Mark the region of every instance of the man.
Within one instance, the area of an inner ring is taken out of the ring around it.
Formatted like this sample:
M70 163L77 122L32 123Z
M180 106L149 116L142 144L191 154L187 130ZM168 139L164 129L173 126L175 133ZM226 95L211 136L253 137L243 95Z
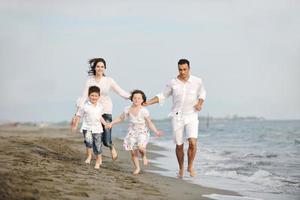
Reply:
M162 93L159 94L144 104L147 105L145 106L157 103L163 103L168 96L172 96L173 101L172 112L169 114L172 118L172 127L174 136L174 140L176 144L176 154L179 166L179 170L178 177L182 178L184 174L184 132L188 140L189 146L187 153L188 157L188 165L187 170L193 178L196 174L196 173L193 167L193 162L196 154L197 148L198 126L198 114L197 112L201 110L204 101L206 97L206 92L203 86L201 79L194 76L190 75L190 62L186 59L180 59L178 62L178 67L179 73L177 77L172 79L166 86Z

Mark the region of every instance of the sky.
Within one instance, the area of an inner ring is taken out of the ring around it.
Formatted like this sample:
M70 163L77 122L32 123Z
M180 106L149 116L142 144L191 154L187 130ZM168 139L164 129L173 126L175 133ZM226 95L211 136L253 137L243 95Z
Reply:
M169 80L178 74L177 63L180 58L190 59L191 74L201 78L207 91L207 98L199 116L225 117L234 115L263 117L269 119L300 119L300 1L294 0L193 0L182 1L170 0L160 1L156 0L150 1L135 0L121 1L75 1L1 0L0 5L0 117L0 121L43 121L56 122L69 119L74 115L76 99L81 96L88 73L88 59L102 56L107 62L106 75L113 78L124 90L142 89L146 92L147 98L151 98L161 91ZM148 107L152 117L156 119L166 118L170 111L171 99L163 106L155 105ZM113 115L118 116L130 102L112 93L112 99L114 104Z

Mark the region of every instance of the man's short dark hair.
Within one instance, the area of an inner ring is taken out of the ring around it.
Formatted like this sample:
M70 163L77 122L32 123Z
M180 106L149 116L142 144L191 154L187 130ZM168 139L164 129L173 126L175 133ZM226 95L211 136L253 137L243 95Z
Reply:
M89 86L88 95L90 95L91 93L95 93L94 92L100 95L100 88L97 86L91 86L90 88Z
M190 69L190 62L186 59L181 59L178 61L178 65L180 65L187 64Z

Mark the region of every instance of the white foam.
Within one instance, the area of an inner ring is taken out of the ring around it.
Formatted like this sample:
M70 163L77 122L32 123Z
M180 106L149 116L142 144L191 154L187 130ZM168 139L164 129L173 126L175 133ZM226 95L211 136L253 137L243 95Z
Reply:
M212 199L221 200L264 200L260 198L255 198L243 196L238 196L226 195L214 194L211 194L207 195L202 195L203 197L207 197Z

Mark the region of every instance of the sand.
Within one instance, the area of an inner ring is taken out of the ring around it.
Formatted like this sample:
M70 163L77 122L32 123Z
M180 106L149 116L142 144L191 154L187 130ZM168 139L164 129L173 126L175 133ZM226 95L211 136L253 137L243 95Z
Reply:
M209 194L213 193L229 195L238 195L233 192L204 187L186 182L180 179L161 176L153 173L148 172L145 170L162 170L150 163L147 167L142 166L142 172L138 175L132 175L132 166L128 152L122 149L122 142L118 139L113 139L119 154L117 161L111 161L109 149L104 147L103 162L99 170L94 169L95 159L90 165L84 164L85 156L85 148L80 134L71 134L67 128L58 128L18 127L0 126L0 199L26 199L30 200L41 199L69 200L74 199L95 199L99 200L104 199L183 199L209 199L202 196L204 194ZM149 149L159 150L161 148L153 145L149 145ZM159 155L151 153L147 156L152 159Z

